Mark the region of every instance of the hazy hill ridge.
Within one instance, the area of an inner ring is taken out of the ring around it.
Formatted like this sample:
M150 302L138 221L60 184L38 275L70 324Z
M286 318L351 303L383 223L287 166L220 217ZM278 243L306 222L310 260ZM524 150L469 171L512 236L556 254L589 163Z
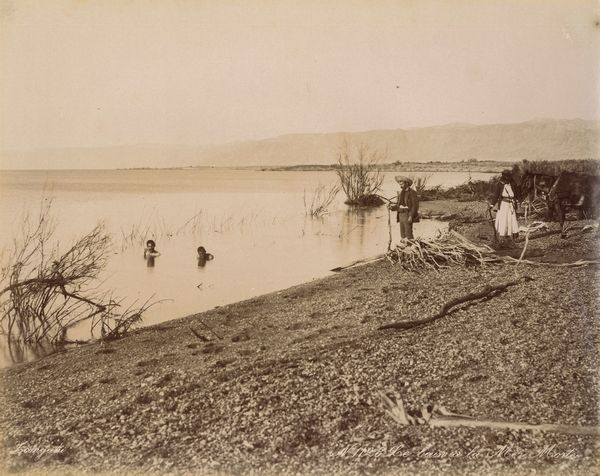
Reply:
M314 134L293 134L265 140L233 144L216 147L208 151L208 155L201 158L198 163L230 165L272 165L327 164L334 162L339 145L344 139L366 143L381 150L388 150L388 161L417 162L440 161L459 161L474 158L481 160L503 160L540 159L551 160L585 158L600 158L600 122L576 120L544 120L512 124L482 125L452 125L411 129L381 130L352 133Z
M537 120L520 123L483 125L453 124L423 128L367 131L350 133L293 134L262 140L240 142L204 147L161 145L109 147L102 148L52 149L29 151L4 151L0 157L0 167L5 169L16 168L98 168L167 167L212 165L219 166L286 166L308 164L330 164L335 162L338 148L343 140L366 143L375 148L388 151L388 161L412 162L477 160L546 160L600 158L600 121L573 120Z

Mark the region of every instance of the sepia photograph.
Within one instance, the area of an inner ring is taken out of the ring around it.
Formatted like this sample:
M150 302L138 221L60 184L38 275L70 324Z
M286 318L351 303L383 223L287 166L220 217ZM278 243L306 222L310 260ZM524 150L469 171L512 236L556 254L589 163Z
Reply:
M598 475L600 453L600 0L0 0L0 475L308 475Z

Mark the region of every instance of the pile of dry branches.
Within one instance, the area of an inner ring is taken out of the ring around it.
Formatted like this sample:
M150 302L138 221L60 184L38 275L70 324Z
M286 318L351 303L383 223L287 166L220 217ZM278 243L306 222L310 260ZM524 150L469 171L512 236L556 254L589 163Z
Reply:
M455 231L450 232L429 240L416 238L404 240L386 254L387 259L394 264L399 264L409 270L416 270L424 268L438 269L448 267L452 265L479 265L496 260L493 249L486 245L477 245L471 242Z
M523 251L519 259L508 256L497 256L494 249L484 244L476 244L470 241L456 231L452 230L433 239L404 239L396 247L389 250L385 256L392 264L399 264L407 270L414 271L427 268L437 270L454 265L468 266L495 263L520 264L533 266L564 267L574 268L600 264L600 260L580 260L570 263L553 263L523 259L527 246L529 231L526 236L526 241Z

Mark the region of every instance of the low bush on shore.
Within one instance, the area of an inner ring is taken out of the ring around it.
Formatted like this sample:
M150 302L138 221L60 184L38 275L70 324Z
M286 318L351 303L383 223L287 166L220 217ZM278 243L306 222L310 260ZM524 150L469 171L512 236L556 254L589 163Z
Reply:
M412 180L414 188L418 194L421 194L427 190L427 184L432 175L433 174L427 174L419 175L411 174L407 176Z
M421 201L441 200L445 200L449 199L461 201L485 201L490 199L493 195L499 181L499 176L493 176L489 181L481 180L469 180L464 183L444 190L440 185L426 189L419 194Z
M527 173L552 176L557 177L562 171L590 175L600 176L600 161L593 159L582 159L580 160L571 160L549 161L545 160L535 161L524 160L513 165L513 171L517 176L521 176Z

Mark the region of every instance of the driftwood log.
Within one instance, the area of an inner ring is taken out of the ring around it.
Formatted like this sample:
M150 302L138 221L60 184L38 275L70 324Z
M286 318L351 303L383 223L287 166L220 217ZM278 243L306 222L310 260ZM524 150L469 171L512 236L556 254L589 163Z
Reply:
M483 427L495 429L520 430L524 430L546 432L554 432L575 435L600 435L600 427L596 426L577 426L561 424L531 424L519 422L512 422L463 418L454 418L434 417L429 422L429 426L440 427L454 427L458 426L465 427Z
M532 424L521 422L514 422L494 420L481 420L465 415L448 412L444 407L436 405L426 405L421 409L411 411L406 409L402 399L397 392L392 392L395 398L394 400L390 398L381 390L376 395L380 401L380 405L384 412L400 425L428 425L432 427L484 427L494 429L498 429L522 431L524 430L544 432L554 432L575 435L600 435L600 426L577 426L561 424Z
M516 261L516 266L518 266L521 261L522 261L524 257L528 246L529 240L530 231L527 231L526 233L524 246L519 258L517 262Z
M332 272L339 272L346 269L359 265L364 264L366 264L382 260L385 258L385 255L379 255L377 256L372 258L368 258L355 261L349 264L344 266L340 266L329 270Z
M533 280L528 276L524 276L517 279L496 285L488 285L478 291L461 296L451 300L444 304L439 312L431 316L426 318L408 321L400 321L387 324L380 326L377 330L392 329L407 329L429 323L446 315L457 305L471 301L478 300L492 296L505 290L509 287L524 283Z
M521 263L533 266L560 267L576 268L583 267L591 265L600 265L600 260L579 260L574 262L568 263L537 262L525 259L520 260L507 256L495 261L491 260L488 262L494 262L517 263Z

